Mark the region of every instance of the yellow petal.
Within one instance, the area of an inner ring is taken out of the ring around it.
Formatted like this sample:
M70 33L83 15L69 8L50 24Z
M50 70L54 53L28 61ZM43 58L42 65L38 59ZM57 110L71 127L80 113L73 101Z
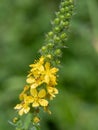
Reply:
M39 91L38 96L38 97L42 98L46 96L46 93L45 89L43 89Z
M50 79L49 75L45 75L45 80L44 78L45 82L45 83L49 84Z
M35 99L31 96L27 96L24 100L26 104L32 103L34 100Z
M38 117L34 117L33 122L36 123L40 122L40 119Z
M26 82L30 84L33 83L34 83L35 79L31 77L27 78Z
M51 69L51 73L55 73L54 74L60 69L58 69L54 67L54 68Z
M30 108L31 107L26 106L26 109L25 107L24 112L25 114L29 112Z
M19 96L20 101L21 100L25 100L24 99L27 95L23 93L22 92Z
M30 92L33 97L37 97L38 95L38 93L36 89L31 88Z
M22 108L22 104L18 104L13 108L16 109L21 109Z
M24 88L24 92L26 92L29 88L29 86L27 84Z
M39 61L42 65L44 62L44 57L42 55L41 58L40 57Z
M13 118L13 123L16 123L18 120L18 118L16 117Z
M58 89L54 88L53 92L54 90L54 94L58 94Z
M53 87L47 87L48 92L51 94L58 94L58 89Z
M38 107L39 105L39 103L35 101L34 103L33 101L32 107Z
M34 89L39 85L37 83L33 83L31 86L32 89Z
M48 101L44 99L39 99L39 104L42 106L48 106Z
M18 112L21 117L24 113L24 108L20 109L22 110L18 110L20 111Z
M46 70L49 70L50 68L50 63L48 62L46 62L45 66Z

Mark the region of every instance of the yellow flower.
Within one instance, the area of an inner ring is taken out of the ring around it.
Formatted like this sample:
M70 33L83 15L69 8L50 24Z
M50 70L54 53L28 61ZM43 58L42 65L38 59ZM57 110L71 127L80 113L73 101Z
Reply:
M27 78L26 82L27 80L27 83L29 83L31 88L35 88L39 86L44 82L42 77L41 76L37 78L36 78L31 77Z
M44 82L43 77L44 65L43 67L44 61L44 57L42 56L39 60L39 61L34 64L32 64L30 65L31 69L29 75L28 74L26 82L29 84L30 84L31 88L35 88L39 86Z
M18 112L21 117L25 112L25 114L29 112L30 108L27 103L20 103L22 104L18 104L13 108L19 110L19 112Z
M38 117L34 117L33 122L35 123L39 123L40 121L40 119Z
M29 86L33 89L39 86L44 83L49 84L51 83L51 86L55 86L57 84L56 80L57 76L56 78L56 74L58 70L58 69L54 67L50 67L50 63L48 62L44 63L45 58L42 56L39 60L39 61L34 64L31 64L30 67L32 67L30 71L30 73L27 77L27 78L26 82L31 85ZM50 54L49 56L51 56Z
M47 106L48 105L48 101L44 99L46 95L46 91L43 89L38 92L36 89L32 89L31 87L31 92L30 90L32 97L33 100L32 107Z
M45 67L45 71L43 72L45 76L44 79L44 80L48 85L51 81L51 84L56 85L57 84L56 81L56 73L58 70L58 69L54 67L52 68L50 68L50 63L48 62L46 62Z
M49 95L49 98L52 100L55 96L55 94L58 94L58 89L54 87L47 86L47 90Z
M23 102L19 104L18 104L13 108L19 110L19 112L18 112L20 116L29 112L30 110L30 105L29 107L30 103L31 103L35 100L32 99L32 96L28 96L25 94L23 94Z
M36 69L41 71L42 69L43 71L44 58L42 55L38 62L34 63L36 64L31 64L30 67L32 68L31 71L32 72L34 72L35 71L36 73Z
M24 89L20 95L19 94L19 99L22 100L24 99L25 93L25 92L29 90L29 86L27 84L24 88Z
M13 118L13 123L16 123L18 120L18 118L16 117Z

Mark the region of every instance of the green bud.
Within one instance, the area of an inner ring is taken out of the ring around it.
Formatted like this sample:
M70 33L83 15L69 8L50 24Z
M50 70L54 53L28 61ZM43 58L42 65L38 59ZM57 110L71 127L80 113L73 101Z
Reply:
M68 5L69 5L69 1L65 1L65 6Z
M57 24L59 24L60 20L61 19L57 18L55 20L54 18L54 23Z
M66 18L70 18L71 16L70 12L69 14L68 12L66 15Z
M73 4L74 1L73 0L69 0L69 3L72 4Z
M75 5L70 5L69 8L71 10L73 10L74 6Z
M46 45L45 47L44 45L41 49L42 51L46 51L47 49Z
M65 6L65 2L61 2L61 6L64 7Z
M62 50L58 49L56 50L55 50L54 54L60 56L61 56L61 51Z
M64 15L60 15L60 20L64 20L65 19Z
M62 29L63 26L63 28L69 26L69 22L68 21L64 22L62 20L60 25Z
M60 64L60 60L56 60L56 64Z
M47 47L52 48L53 48L54 44L53 43L49 43L48 42Z
M48 33L48 36L52 37L54 33L52 31Z
M63 41L63 39L67 38L67 34L66 33L63 33L63 35L62 33L60 37Z
M71 9L69 7L65 7L65 11L67 12Z
M62 7L60 10L61 13L64 13L65 11L64 7L63 9Z
M60 38L56 36L55 38L54 36L54 41L56 42L60 42Z
M69 21L65 21L67 22L64 22L64 26L69 26Z
M59 27L55 27L54 30L56 33L60 32L60 28Z

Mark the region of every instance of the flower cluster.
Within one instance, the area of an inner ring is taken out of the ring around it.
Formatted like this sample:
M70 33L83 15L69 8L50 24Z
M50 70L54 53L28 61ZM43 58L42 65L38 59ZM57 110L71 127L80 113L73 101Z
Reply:
M40 52L41 56L40 56L39 60L36 60L35 63L31 64L30 67L31 68L26 80L27 85L24 88L24 89L19 96L19 98L21 102L14 107L18 112L19 115L21 116L25 114L30 113L33 115L33 124L38 124L40 120L38 115L41 109L49 113L51 113L49 109L49 101L53 99L58 93L58 89L56 88L57 82L57 72L60 70L57 68L60 62L59 58L61 57L62 53L62 48L66 47L65 46L65 41L67 40L68 36L68 31L69 27L73 12L74 4L74 0L61 0L61 2L60 7L58 12L56 12L56 16L54 20L52 22L52 28L50 32L48 32L45 38L45 43L40 50ZM16 116L13 120L14 123L18 121L18 119ZM17 129L19 124L18 125L14 124L17 126ZM24 130L24 127L23 129L20 130ZM21 128L20 125L19 128Z
M20 116L29 112L33 110L34 111L36 112L36 109L44 108L44 111L51 112L48 109L49 104L49 100L53 99L58 92L57 88L55 87L57 84L57 78L56 73L58 72L58 68L52 67L50 63L48 62L44 56L41 56L39 60L37 61L35 61L35 63L30 65L31 68L26 80L27 84L24 88L24 89L20 95L19 94L19 98L21 102L21 103L16 105L15 108L16 109L17 109ZM38 117L35 117L34 120L35 122L35 119Z

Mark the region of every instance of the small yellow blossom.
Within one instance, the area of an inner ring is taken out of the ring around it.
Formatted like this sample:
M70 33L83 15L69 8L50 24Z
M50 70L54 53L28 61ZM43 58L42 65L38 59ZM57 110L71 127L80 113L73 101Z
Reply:
M40 121L40 119L38 117L34 117L33 122L35 123L39 123Z
M25 92L29 90L29 86L27 84L24 88L24 89L20 95L19 94L19 99L22 100L24 99Z
M32 96L28 96L25 94L23 94L23 101L19 104L18 104L13 108L19 110L19 112L18 112L20 116L29 112L30 110L30 105L29 107L30 103L32 103L34 100L33 101Z
M16 117L13 118L13 123L16 123L18 120L18 118Z
M41 84L46 83L48 86L51 82L52 87L53 86L57 85L56 78L57 78L56 74L58 70L57 68L53 67L52 68L49 62L44 63L46 62L43 60L45 60L43 56L38 60L40 61L38 61L34 64L32 64L30 65L31 69L29 75L28 74L26 82L31 85L29 86L33 89L39 87ZM49 57L51 56L50 54Z
M56 85L57 84L56 81L56 73L58 70L58 69L54 67L52 68L50 68L50 63L48 62L46 62L45 67L45 71L43 72L45 76L44 79L44 80L48 85L51 81L51 84Z
M13 108L19 110L19 112L18 112L21 117L25 112L25 114L29 112L30 108L27 103L20 103L22 104L18 104Z
M37 69L42 70L43 68L43 66L42 66L44 63L44 57L42 55L38 62L34 63L36 64L31 64L30 67L32 68L31 71L31 72Z
M41 76L38 78L36 78L36 79L30 76L31 77L28 77L26 81L28 82L26 83L29 83L31 88L35 88L39 86L44 82L42 77Z
M33 100L34 100L32 104L32 107L39 107L40 105L43 106L47 106L48 105L48 101L44 99L46 95L46 91L43 89L42 88L39 92L35 89L31 89L31 92L30 90Z
M55 96L55 94L58 94L58 89L54 87L47 86L47 90L50 98L52 100Z

